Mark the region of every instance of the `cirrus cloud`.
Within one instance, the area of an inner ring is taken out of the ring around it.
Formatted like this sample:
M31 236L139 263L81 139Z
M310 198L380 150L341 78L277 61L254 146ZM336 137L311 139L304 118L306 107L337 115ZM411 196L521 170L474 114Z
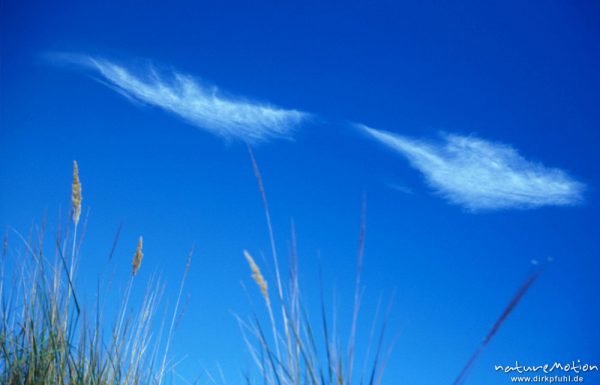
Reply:
M371 128L364 125L358 125L365 133L406 157L412 166L421 172L430 186L450 202L460 205L472 211L517 208L535 208L545 206L569 206L582 202L584 185L561 170L545 166L525 159L512 147L471 136L443 135L444 143L436 144Z
M230 139L235 138L250 142L254 142L276 137L290 137L296 127L310 116L307 113L292 109L284 109L267 104L250 101L240 97L222 95L217 87L207 87L192 76L173 71L165 75L160 74L151 66L141 71L128 68L107 60L84 55L62 54L54 54L53 59L93 70L103 83L132 100L159 107L178 116L188 123L214 134Z

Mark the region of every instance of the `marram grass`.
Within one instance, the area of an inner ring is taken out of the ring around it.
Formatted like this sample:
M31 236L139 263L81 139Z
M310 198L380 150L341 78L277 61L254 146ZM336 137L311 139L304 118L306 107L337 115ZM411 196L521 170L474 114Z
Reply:
M348 325L351 331L348 337L344 338L337 332L335 322L331 324L328 317L336 318L335 309L329 313L325 308L323 292L321 287L320 314L316 319L307 314L309 305L305 302L300 290L294 232L292 230L292 243L291 260L287 284L282 280L279 267L279 261L266 194L261 174L251 147L247 146L248 151L262 202L270 241L276 290L275 301L271 304L266 281L259 267L248 251L244 250L243 255L249 264L252 278L264 299L269 324L263 324L257 311L250 320L238 319L243 336L252 359L258 369L259 379L253 381L248 374L246 378L247 384L284 385L382 385L384 371L391 352L392 343L386 344L386 334L387 316L380 321L381 327L376 340L375 327L377 319L373 320L373 327L367 339L366 347L359 352L363 361L360 368L355 368L357 325L360 305L361 275L364 248L365 228L364 207L359 236L353 313Z
M192 252L188 255L178 294L164 341L161 337L162 325L157 332L155 321L163 287L155 281L150 282L141 303L130 307L130 296L144 256L143 237L139 237L131 263L131 273L126 289L118 300L120 304L112 322L104 315L104 300L98 290L96 303L91 307L79 303L75 282L80 246L76 237L82 209L82 191L78 164L74 161L71 191L71 226L64 237L58 230L54 240L53 259L46 254L44 243L44 227L27 238L12 230L10 243L8 231L4 234L0 264L0 385L163 385L173 371L174 364L168 357L183 290L190 264ZM322 291L320 315L316 320L309 315L300 290L294 230L292 236L291 264L287 286L280 276L279 262L264 185L252 149L248 148L265 213L275 273L275 288L272 303L267 282L261 269L249 252L244 250L243 254L249 265L252 279L263 297L268 316L268 325L263 324L256 312L249 321L238 318L248 350L258 370L258 380L245 376L246 384L285 385L377 385L384 383L383 375L391 349L386 337L387 315L377 335L374 322L369 334L368 347L358 355L365 360L359 368L355 364L357 328L361 288L361 275L365 234L363 217L359 240L353 311L350 321L350 335L345 339L338 335L335 318L332 325L328 317L333 315L326 311ZM475 361L540 274L537 270L518 291L454 382L458 385L463 383Z
M284 284L280 274L279 261L264 184L252 148L247 146L262 202L271 246L277 291L276 300L274 306L269 299L266 281L258 265L247 251L242 252L250 266L251 276L264 298L270 325L265 325L255 311L251 320L238 319L247 348L259 372L258 380L253 380L248 374L245 379L247 384L286 385L384 385L383 375L387 366L395 339L389 340L386 333L391 304L387 308L386 314L381 321L379 331L376 327L379 311L378 305L367 339L366 347L357 345L357 336L365 330L358 330L358 322L362 289L361 278L365 240L365 207L364 200L358 243L357 261L352 314L349 320L350 333L345 339L337 330L335 309L329 312L325 309L322 286L320 296L320 319L311 318L307 311L308 305L301 294L298 273L295 233L292 227L292 243L288 285ZM487 335L461 370L453 385L462 385L480 354L494 337L502 325L543 271L537 268L527 279L502 312ZM358 356L363 357L360 367L355 362ZM266 328L271 328L272 336L267 337ZM278 318L274 313L273 308L278 308ZM335 318L331 324L328 317Z
M0 289L2 301L0 308L0 385L161 385L171 376L173 364L167 356L172 337L174 324L163 334L158 326L157 316L168 316L159 305L163 289L161 283L151 279L141 300L136 302L129 298L142 262L142 236L139 239L132 263L132 271L125 291L118 297L97 291L95 304L79 303L75 274L78 260L86 258L86 254L79 255L80 246L76 236L81 212L82 198L78 164L74 161L71 201L71 226L64 236L59 229L49 249L43 226L26 238L15 231L10 243L6 233L3 242L3 254L0 264ZM111 312L108 304L114 300L116 309ZM98 282L99 288L106 282ZM180 294L183 287L184 279L181 283ZM189 267L189 257L186 272Z

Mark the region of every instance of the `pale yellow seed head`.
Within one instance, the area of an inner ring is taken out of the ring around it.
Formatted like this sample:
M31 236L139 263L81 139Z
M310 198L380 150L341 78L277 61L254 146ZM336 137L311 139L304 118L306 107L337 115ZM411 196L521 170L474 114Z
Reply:
M72 220L75 225L78 224L81 212L82 196L82 188L81 183L79 177L78 165L76 161L73 161L73 170L72 193Z
M143 256L143 250L142 252L143 242L143 237L141 236L140 235L137 246L132 262L132 275L135 276L139 268L140 268Z
M268 293L268 285L258 266L248 251L244 250L244 256L248 262L252 272L252 278L259 287L262 294L267 304L270 305L270 301Z

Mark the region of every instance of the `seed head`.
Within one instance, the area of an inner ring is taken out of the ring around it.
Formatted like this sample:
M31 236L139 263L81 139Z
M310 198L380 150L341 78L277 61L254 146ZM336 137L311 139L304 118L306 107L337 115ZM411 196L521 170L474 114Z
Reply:
M81 212L82 196L82 188L79 177L78 165L76 161L73 161L73 170L72 193L72 220L75 225L77 225L80 217Z
M270 305L270 301L268 293L268 285L258 266L248 251L244 250L244 256L248 262L252 272L252 278L259 287L262 294L267 304Z
M141 236L140 235L137 246L132 262L132 275L135 276L139 268L140 268L143 256L143 250L142 252L143 242L143 237Z

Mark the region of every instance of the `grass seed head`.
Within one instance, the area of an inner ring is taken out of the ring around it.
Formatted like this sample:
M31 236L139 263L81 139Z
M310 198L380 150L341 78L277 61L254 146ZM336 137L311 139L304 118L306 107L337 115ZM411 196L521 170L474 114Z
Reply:
M72 221L76 226L79 221L81 212L82 196L82 190L81 183L79 177L79 173L77 161L73 161L73 170L72 193Z
M259 287L262 294L268 306L270 303L268 292L268 285L258 266L248 251L244 250L244 256L248 262L252 272L252 278Z
M143 256L143 250L142 252L143 242L143 237L141 236L140 235L137 246L132 262L132 275L135 276L139 268L140 268Z

